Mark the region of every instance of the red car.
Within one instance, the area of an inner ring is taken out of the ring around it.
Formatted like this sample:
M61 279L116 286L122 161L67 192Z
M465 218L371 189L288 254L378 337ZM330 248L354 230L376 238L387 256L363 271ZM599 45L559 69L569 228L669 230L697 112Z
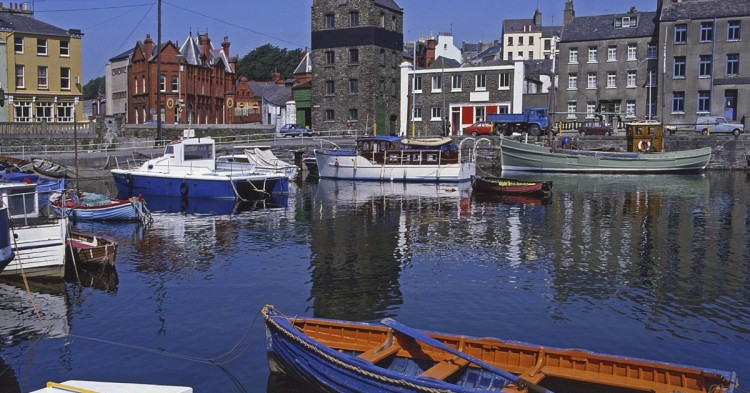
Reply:
M490 135L494 133L494 128L492 123L488 122L477 122L470 126L465 127L463 131L465 135L469 134L473 136L482 135Z

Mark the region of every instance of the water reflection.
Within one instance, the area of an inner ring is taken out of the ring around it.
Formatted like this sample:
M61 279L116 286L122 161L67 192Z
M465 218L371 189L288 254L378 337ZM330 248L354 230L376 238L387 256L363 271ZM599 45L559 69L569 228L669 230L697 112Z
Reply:
M144 196L148 209L153 212L179 213L186 214L226 215L272 208L286 208L288 204L288 195L275 195L263 198L249 200L194 198L171 197L159 196Z
M413 226L434 220L423 212L433 213L435 218L447 211L458 211L461 200L469 197L467 184L417 184L339 181L322 179L318 183L311 211L312 254L311 269L311 295L316 315L331 318L347 317L357 320L374 320L390 315L393 309L401 303L400 271L411 262ZM448 221L438 218L428 225L448 226Z

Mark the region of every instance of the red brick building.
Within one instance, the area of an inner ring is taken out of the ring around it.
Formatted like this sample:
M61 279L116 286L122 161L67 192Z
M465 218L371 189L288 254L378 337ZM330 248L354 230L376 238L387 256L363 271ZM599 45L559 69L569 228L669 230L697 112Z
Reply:
M237 58L229 55L230 42L225 36L220 49L213 48L207 32L193 37L191 33L181 47L170 41L163 43L158 51L149 34L143 42L137 43L128 66L128 123L135 124L156 121L157 89L161 90L161 103L162 123L167 124L186 123L201 124L229 124L234 122L236 72ZM161 57L161 78L157 78L157 64L159 53Z

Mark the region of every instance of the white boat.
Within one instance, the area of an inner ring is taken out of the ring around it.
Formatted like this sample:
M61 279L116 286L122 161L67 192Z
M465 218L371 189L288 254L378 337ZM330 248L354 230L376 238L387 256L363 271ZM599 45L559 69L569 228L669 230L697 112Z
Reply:
M357 138L355 150L333 148L315 149L315 155L319 176L324 178L359 180L406 182L458 182L469 181L476 171L475 154L462 154L460 146L456 146L450 138L407 139L396 136L368 136ZM473 138L465 138L462 143Z
M39 204L37 195L36 184L16 183L0 183L0 196L8 209L12 225L12 235L11 241L15 257L0 274L0 276L18 275L22 274L28 277L38 276L59 277L64 277L65 269L65 243L67 236L68 218L50 219L39 214Z
M217 169L231 170L233 169L246 168L261 173L282 173L290 179L295 179L298 174L299 168L295 165L289 163L280 159L276 156L268 145L258 145L256 146L236 146L233 154L218 156L216 160Z
M182 386L159 385L149 384L127 383L78 380L69 380L61 383L48 382L46 387L30 393L61 393L68 392L107 393L131 393L135 392L142 393L193 393L193 388Z
M8 210L6 205L0 200L0 273L14 258L14 254L11 241L11 234L10 219L8 215Z
M259 173L250 167L225 169L217 168L215 156L215 143L211 137L181 139L171 143L165 147L163 156L149 160L139 167L131 169L123 169L119 168L111 170L119 193L128 196L144 195L147 199L154 196L205 198L255 199L273 194L283 194L289 191L288 178L281 174Z

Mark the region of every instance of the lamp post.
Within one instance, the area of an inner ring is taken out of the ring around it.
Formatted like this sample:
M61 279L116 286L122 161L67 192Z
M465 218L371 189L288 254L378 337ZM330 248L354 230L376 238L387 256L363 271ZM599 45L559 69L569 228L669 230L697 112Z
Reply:
M75 175L76 183L75 185L76 195L79 191L79 175L78 154L78 150L77 129L76 108L79 103L79 98L75 96L74 100L72 112L73 116L74 130L74 157Z

